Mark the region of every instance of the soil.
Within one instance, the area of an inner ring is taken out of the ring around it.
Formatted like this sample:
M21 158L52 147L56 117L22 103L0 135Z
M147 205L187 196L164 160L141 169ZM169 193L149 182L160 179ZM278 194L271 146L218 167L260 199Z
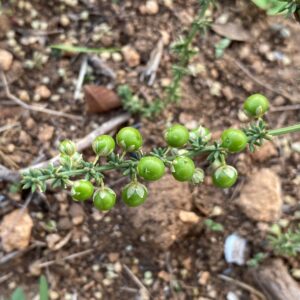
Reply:
M214 188L208 176L202 186L172 186L169 180L150 186L150 197L144 211L153 208L152 201L158 206L146 215L141 211L130 210L120 202L110 213L95 212L91 204L74 204L67 192L49 191L43 195L35 193L30 200L28 211L34 223L30 244L26 249L9 258L0 245L0 299L9 297L16 287L21 286L31 300L37 295L39 273L44 274L49 282L51 299L145 299L140 294L140 287L125 270L127 266L146 287L152 299L225 299L231 291L240 299L259 299L250 292L223 280L217 275L224 274L255 286L248 274L248 267L226 264L223 250L226 237L235 232L248 240L248 259L265 248L268 223L256 222L242 213L236 202L243 186L256 170L267 167L279 176L282 189L283 209L280 219L295 224L300 212L300 153L291 150L300 140L299 134L276 139L270 156L266 155L261 159L246 153L232 156L229 162L237 167L240 174L238 182L232 189L223 191ZM14 54L13 65L6 73L12 93L27 103L82 116L82 122L25 110L7 98L2 87L0 91L0 128L9 124L14 125L0 132L0 164L15 171L54 156L59 141L65 138L80 139L101 124L122 112L122 108L100 114L87 114L84 99L74 100L73 94L83 56L72 53L58 54L49 50L50 45L64 43L92 47L122 47L130 44L140 55L139 66L131 67L123 60L107 58L106 64L117 74L115 80L88 70L87 83L114 87L123 83L129 84L137 94L151 99L163 95L162 82L171 77L171 65L176 59L169 51L170 42L185 32L196 13L198 5L196 0L159 1L159 11L152 15L141 13L140 7L145 1L136 0L124 1L87 0L3 1L0 19L0 47ZM205 125L218 135L224 127L241 126L240 108L246 96L260 91L270 99L272 106L281 110L268 113L268 124L274 128L300 122L300 115L297 109L287 110L283 106L300 104L300 53L300 26L292 19L280 17L268 17L248 1L223 1L210 13L216 22L226 19L230 22L241 25L251 38L243 42L233 41L222 58L216 60L214 45L223 38L211 30L194 41L200 52L190 64L201 69L196 76L187 77L182 84L182 101L166 109L158 119L145 120L134 116L129 123L139 123L145 138L145 149L163 145L163 131L169 122L180 122L190 126L194 123ZM154 87L140 81L139 74L147 63L151 52L159 40L161 32L171 40L166 43ZM28 191L14 193L11 184L0 182L0 219L14 210L23 206L28 196ZM195 224L186 224L178 219L176 210L193 211L201 220ZM213 232L202 224L207 217L223 225L223 232ZM50 234L58 234L58 240L66 239L66 243L55 251L49 244ZM118 193L124 184L115 173L106 180ZM300 269L300 259L284 258L289 269ZM51 93L47 99L37 96L37 88L45 84ZM57 261L39 271L34 268L38 262ZM62 258L90 249L76 258L66 260ZM197 164L206 167L206 162L200 158ZM92 152L88 149L83 155L91 158ZM241 63L252 75L246 74L241 68Z

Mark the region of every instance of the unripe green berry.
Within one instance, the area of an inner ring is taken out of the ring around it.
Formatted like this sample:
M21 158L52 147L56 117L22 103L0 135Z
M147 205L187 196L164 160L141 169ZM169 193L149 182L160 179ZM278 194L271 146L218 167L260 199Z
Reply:
M231 129L224 130L221 136L222 144L223 147L228 149L230 152L234 153L239 152L245 149L247 145L248 141L246 134L242 131L238 129L234 129L230 128Z
M105 187L96 191L93 196L93 201L95 208L96 208L101 211L107 211L111 209L115 206L116 200L116 193L111 189L107 187Z
M126 185L122 190L122 198L125 204L130 207L135 207L140 205L144 203L148 195L148 191L146 187L142 184L138 182L133 181Z
M257 118L262 117L269 109L269 105L270 107L269 101L264 95L260 94L254 94L250 96L249 96L244 103L244 105L243 107L246 114L250 117Z
M97 156L102 156L104 157L109 155L114 151L115 147L115 142L113 138L111 136L107 135L103 135L96 137L94 141L93 142L92 147L94 151Z
M172 165L171 171L174 178L179 181L190 181L192 178L194 174L195 169L195 165L193 161L188 157L182 156L178 156L173 160Z
M179 124L175 124L166 130L165 135L165 139L168 145L175 148L179 148L184 146L188 143L189 139L189 133L187 129L183 126Z
M237 180L238 174L237 170L233 167L228 165L224 165L222 166L221 166L214 171L212 179L215 186L222 188L229 188L234 185Z
M137 166L137 169L139 176L146 180L153 181L158 180L164 175L165 171L165 166L162 160L154 156L146 156L142 158L141 158Z
M76 151L76 147L74 142L68 139L61 142L60 141L59 148L59 152L64 155L70 156L74 155Z
M94 192L94 187L90 181L86 180L77 180L79 181L75 181L72 187L71 191L71 195L74 200L79 201L85 201L91 198Z
M141 148L143 143L143 139L141 133L136 129L132 127L124 127L117 133L116 140L118 145L125 151L129 152L133 152L137 151Z

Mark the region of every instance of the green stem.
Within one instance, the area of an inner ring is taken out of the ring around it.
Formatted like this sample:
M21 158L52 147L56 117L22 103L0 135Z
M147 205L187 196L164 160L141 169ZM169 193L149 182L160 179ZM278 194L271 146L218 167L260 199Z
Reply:
M268 134L273 136L277 136L287 134L289 133L300 132L300 123L290 126L281 128L268 131Z

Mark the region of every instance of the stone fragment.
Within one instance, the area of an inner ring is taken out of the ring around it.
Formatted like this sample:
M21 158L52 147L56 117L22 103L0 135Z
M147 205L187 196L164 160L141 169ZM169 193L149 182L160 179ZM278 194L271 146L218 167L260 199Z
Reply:
M8 50L0 49L0 69L4 70L2 71L6 71L10 70L11 67L13 62L13 56L10 52L6 51Z
M18 208L10 213L4 216L0 226L0 236L2 244L3 249L7 252L14 250L21 250L25 249L29 245L33 223L32 219L26 210L21 212Z
M281 190L281 186L280 181L277 175L272 171L268 169L261 169L250 175L248 182L244 186L241 191L240 196L236 202L245 215L246 215L251 219L257 221L269 222L273 222L279 219L281 214L282 205Z
M122 53L126 62L129 67L135 67L139 65L140 63L140 54L132 47L128 45L122 48Z

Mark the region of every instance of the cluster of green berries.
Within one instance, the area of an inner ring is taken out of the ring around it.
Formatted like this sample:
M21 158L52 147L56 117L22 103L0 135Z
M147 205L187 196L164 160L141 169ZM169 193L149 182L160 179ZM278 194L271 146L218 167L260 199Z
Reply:
M156 181L163 177L166 171L166 166L170 169L172 174L175 179L182 182L187 181L199 183L203 181L204 177L204 173L202 169L196 168L193 160L188 156L188 152L181 149L190 142L199 138L206 143L211 139L211 133L207 128L201 127L189 132L183 125L175 124L166 130L165 135L165 140L169 147L178 149L177 154L168 160L153 154L142 156L141 148L143 144L143 139L141 133L136 129L132 127L126 127L121 129L116 136L116 142L110 135L102 135L97 137L92 144L93 151L95 152L97 159L101 157L109 157L115 150L116 144L126 153L136 152L140 154L140 158L135 165L135 175L130 183L123 188L121 193L122 199L127 206L135 207L143 203L147 197L148 193L146 186L137 181L137 175L146 181ZM95 207L102 211L110 210L116 204L116 193L110 188L104 185L102 180L99 188L95 188L93 184L88 180L82 180L71 183L71 194L74 200L79 201L85 201L92 198ZM227 165L224 158L224 160L213 162L214 168L213 167L212 180L214 185L221 188L229 188L236 183L238 175L237 171L233 166ZM244 131L230 128L222 132L220 146L229 153L236 153L245 149L248 143L248 138ZM255 94L246 99L244 106L244 110L249 117L256 118L261 118L264 113L269 109L269 103L266 97L260 94ZM76 152L75 145L72 141L66 140L60 144L59 149L62 155L72 156Z

